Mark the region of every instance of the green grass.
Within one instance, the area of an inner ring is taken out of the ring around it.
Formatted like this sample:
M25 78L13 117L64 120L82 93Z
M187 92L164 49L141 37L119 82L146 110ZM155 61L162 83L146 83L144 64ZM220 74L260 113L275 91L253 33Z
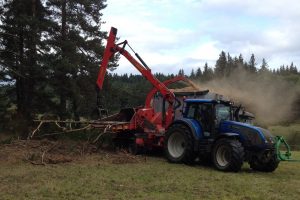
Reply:
M279 167L274 173L261 173L250 170L247 164L244 165L242 171L238 173L226 173L217 171L211 167L201 166L202 165L190 166L178 164L171 164L167 162L163 158L147 157L147 161L131 164L113 164L101 154L90 156L83 161L66 164L54 165L38 166L23 162L13 163L15 164L3 163L0 166L0 199L109 199L273 199L299 199L300 193L300 163L292 162L281 162ZM296 158L300 159L300 152L295 152Z

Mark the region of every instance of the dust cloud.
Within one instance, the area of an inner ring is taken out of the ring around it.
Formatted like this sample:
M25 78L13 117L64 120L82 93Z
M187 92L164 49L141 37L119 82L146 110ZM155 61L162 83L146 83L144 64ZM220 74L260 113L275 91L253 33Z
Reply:
M261 125L269 125L291 120L293 113L293 104L300 93L300 89L299 84L292 84L282 78L267 72L259 74L252 74L242 69L238 69L228 77L220 78L204 83L197 83L201 89L208 89L212 92L221 94L231 99L237 105L241 104L249 111L255 114L256 122Z

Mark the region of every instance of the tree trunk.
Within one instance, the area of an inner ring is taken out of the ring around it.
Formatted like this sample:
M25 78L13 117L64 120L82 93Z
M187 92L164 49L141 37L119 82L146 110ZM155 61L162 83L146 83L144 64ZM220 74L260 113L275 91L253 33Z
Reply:
M66 36L66 17L67 13L66 12L66 0L64 0L62 1L61 20L61 44L62 58L63 62L66 58L66 52L67 50L65 46ZM60 96L60 116L63 120L65 118L67 113L66 106L67 99L66 98L65 90L63 89L61 89ZM60 70L61 69L59 80L61 80L61 83L64 83L65 75L64 71L64 66L61 66ZM64 87L66 86L61 86Z
M24 92L24 88L25 82L23 77L19 76L17 76L16 80L16 84L17 102L17 107L18 115L24 115L26 112L26 107L24 101L25 97ZM24 44L23 25L19 26L19 37L18 35L19 41L18 40L19 48L19 53L18 51L19 56L16 63L18 73L19 71L23 76L24 72Z
M31 32L28 36L28 41L29 39L28 46L29 47L28 54L28 62L27 66L30 77L25 81L27 82L26 87L26 105L29 111L31 112L34 110L33 105L34 93L37 75L36 72L36 55L37 51L36 47L37 39L37 25L34 23L32 23L30 29L31 27ZM36 6L36 0L31 0L31 8L32 12L31 15L33 19L36 18L36 11L37 13ZM30 118L32 117L31 115Z

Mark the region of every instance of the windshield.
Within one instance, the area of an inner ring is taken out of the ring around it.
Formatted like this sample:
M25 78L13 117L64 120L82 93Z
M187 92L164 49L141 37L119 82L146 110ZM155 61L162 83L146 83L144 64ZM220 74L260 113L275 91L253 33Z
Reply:
M216 118L218 123L223 120L230 120L231 113L230 112L230 107L222 104L217 104L216 107Z

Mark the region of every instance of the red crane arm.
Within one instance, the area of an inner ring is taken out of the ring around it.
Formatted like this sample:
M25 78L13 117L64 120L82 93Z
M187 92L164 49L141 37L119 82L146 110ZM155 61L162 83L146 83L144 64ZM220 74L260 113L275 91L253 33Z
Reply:
M99 89L102 89L104 79L108 64L109 61L112 56L117 52L121 54L139 71L163 96L171 105L173 104L175 97L175 95L161 82L152 74L150 69L141 61L144 65L144 66L133 57L129 52L124 49L127 43L126 39L124 42L123 42L119 44L115 44L116 35L117 33L117 29L113 27L112 27L110 31L109 36L107 40L107 43L100 69L98 76L97 83ZM138 55L135 53L136 56L140 59ZM123 47L118 46L123 44Z
M102 89L105 75L106 73L107 67L110 59L114 54L115 53L113 50L113 49L115 45L115 40L117 32L117 29L113 27L112 27L110 31L109 36L107 40L107 44L104 53L101 65L98 75L97 81L97 85L99 89Z

